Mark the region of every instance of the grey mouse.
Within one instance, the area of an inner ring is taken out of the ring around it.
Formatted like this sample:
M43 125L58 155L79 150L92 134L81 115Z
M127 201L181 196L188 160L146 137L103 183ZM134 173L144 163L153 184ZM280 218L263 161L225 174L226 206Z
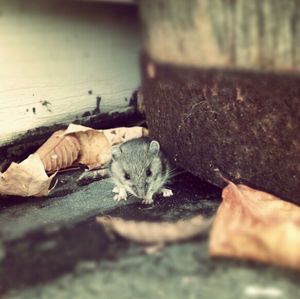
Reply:
M171 173L170 165L167 158L161 150L158 142L145 137L142 138L132 139L112 149L112 158L109 167L110 175L116 185L112 192L116 193L114 199L119 201L127 199L127 192L139 198L143 199L142 203L147 204L153 203L153 195L157 193L162 193L165 198L173 195L172 191L163 187L168 181L170 179Z

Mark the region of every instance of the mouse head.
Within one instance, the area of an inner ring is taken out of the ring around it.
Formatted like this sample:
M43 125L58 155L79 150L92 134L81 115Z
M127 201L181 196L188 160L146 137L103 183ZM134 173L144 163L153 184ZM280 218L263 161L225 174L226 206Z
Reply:
M162 161L160 150L160 146L157 141L145 142L130 141L118 147L113 149L112 152L111 173L112 177L117 183L121 185L130 193L140 198L152 198L152 195L158 191L163 185L165 180L162 174L165 170Z

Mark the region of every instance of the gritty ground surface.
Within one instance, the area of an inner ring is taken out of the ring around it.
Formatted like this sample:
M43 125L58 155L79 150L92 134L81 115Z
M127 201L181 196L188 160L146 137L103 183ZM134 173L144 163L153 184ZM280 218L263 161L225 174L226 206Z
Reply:
M300 284L299 273L279 268L238 261L209 259L207 252L207 236L201 236L192 240L168 246L156 254L146 254L143 247L119 238L112 241L95 221L95 216L108 214L129 219L154 221L173 220L187 218L200 213L206 216L212 215L216 210L220 202L220 190L187 174L179 175L171 186L175 195L170 198L157 198L153 205L145 206L134 198L119 203L112 200L112 185L108 179L80 186L75 183L80 171L64 173L58 177L58 184L50 197L45 199L2 198L0 202L0 297L10 299L59 299L120 298L125 299L144 298L229 298L300 298Z

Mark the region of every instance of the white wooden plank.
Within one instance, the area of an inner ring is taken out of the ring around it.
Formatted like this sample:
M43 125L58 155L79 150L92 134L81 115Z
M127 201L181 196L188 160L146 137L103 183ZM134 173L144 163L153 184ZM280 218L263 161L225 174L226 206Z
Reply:
M140 45L138 26L134 12L127 8L112 8L96 3L64 2L59 1L13 1L2 3L0 21L0 146L8 143L26 131L37 127L72 121L77 116L81 116L83 112L95 109L97 96L101 97L101 111L106 112L124 108L129 105L125 98L129 99L132 93L139 85L138 56ZM46 100L49 104L44 106ZM87 93L91 90L92 94Z

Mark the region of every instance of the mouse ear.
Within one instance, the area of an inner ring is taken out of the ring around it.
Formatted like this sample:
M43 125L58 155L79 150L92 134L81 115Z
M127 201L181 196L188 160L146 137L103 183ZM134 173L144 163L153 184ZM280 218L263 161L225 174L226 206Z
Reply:
M149 148L149 152L153 154L153 155L157 155L160 149L160 145L158 141L152 140L154 141L151 141Z
M117 160L119 157L121 153L121 150L119 146L114 146L113 148L112 146L111 152L112 158L113 160Z

